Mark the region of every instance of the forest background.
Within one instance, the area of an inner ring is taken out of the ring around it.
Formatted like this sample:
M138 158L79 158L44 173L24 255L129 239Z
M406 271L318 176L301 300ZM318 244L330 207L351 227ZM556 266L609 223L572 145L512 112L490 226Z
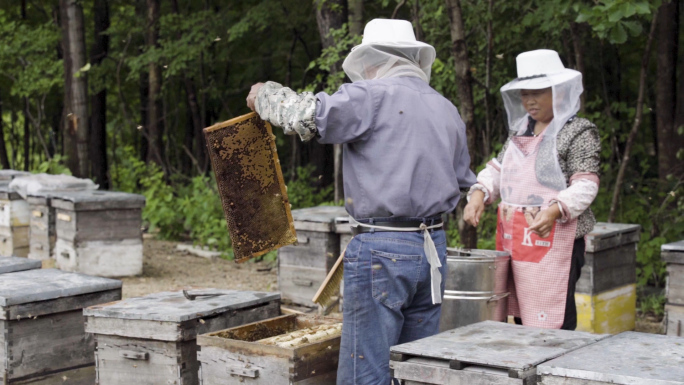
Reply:
M592 207L600 221L641 224L642 236L638 249L638 286L663 288L666 272L660 257L661 244L684 239L684 161L684 49L679 43L683 37L684 1L563 0L137 0L0 0L0 167L94 178L101 188L143 193L148 200L143 216L149 231L164 239L187 240L231 254L230 243L201 128L249 112L244 100L253 82L272 80L297 90L334 92L346 79L340 65L350 48L360 42L364 24L374 18L400 18L412 21L417 38L434 46L438 52L430 84L458 107L466 124L473 170L479 171L500 149L507 136L506 115L498 89L516 76L515 56L521 52L541 48L558 50L566 66L583 72L585 90L580 114L598 125L602 142L601 190ZM293 208L342 203L340 147L301 142L275 129L279 154ZM489 208L478 230L468 226L459 218L463 205L448 220L449 245L494 249L495 211ZM662 312L663 294L644 295L641 291L641 311Z

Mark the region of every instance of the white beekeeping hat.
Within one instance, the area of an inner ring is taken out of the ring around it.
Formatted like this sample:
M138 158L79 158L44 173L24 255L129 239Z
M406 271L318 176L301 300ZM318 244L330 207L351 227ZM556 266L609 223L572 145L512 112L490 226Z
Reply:
M343 69L352 81L375 79L398 76L411 76L418 77L429 83L431 68L436 56L435 49L430 45L416 40L413 28L410 22L403 20L373 19L365 27L361 45L353 47L343 64Z

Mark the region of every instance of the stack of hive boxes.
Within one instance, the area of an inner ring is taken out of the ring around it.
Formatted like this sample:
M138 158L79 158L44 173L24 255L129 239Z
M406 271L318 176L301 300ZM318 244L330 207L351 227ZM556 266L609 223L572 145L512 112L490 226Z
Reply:
M640 226L631 224L597 223L591 233L585 236L586 243L585 264L582 270L580 279L577 284L575 297L577 305L578 321L577 330L598 333L618 333L634 329L636 317L636 249L640 236Z
M0 183L0 256L13 256L27 257L29 250L29 207L27 202L17 193L10 190L7 183Z
M298 305L310 307L316 306L311 300L335 263L346 243L341 246L340 233L337 232L338 226L342 232L347 225L336 225L341 218L349 217L344 207L330 206L319 206L305 209L292 210L292 214L297 235L298 245L282 247L278 252L278 287L284 301ZM350 234L343 234L347 243Z
M160 384L199 385L199 363L197 357L198 348L196 340L198 335L279 316L280 310L280 294L274 293L210 289L199 291L154 293L141 297L90 307L83 312L86 317L86 330L94 335L96 346L95 358L97 374L97 385L156 385ZM223 366L224 371L230 368Z
M0 275L0 383L5 384L34 384L91 385L95 383L95 364L94 339L85 331L83 307L114 301L121 298L121 281L66 272L54 269L33 269ZM24 260L36 264L40 262Z
M661 248L661 259L667 263L668 276L666 290L667 304L665 308L666 316L665 326L667 335L680 336L684 336L684 240L677 242L663 245Z
M142 223L142 209L146 201L143 195L106 191L84 191L51 195L51 204L55 209L56 222L55 226L56 240L54 248L54 256L57 267L63 270L79 272L99 276L114 277L141 275L143 264Z

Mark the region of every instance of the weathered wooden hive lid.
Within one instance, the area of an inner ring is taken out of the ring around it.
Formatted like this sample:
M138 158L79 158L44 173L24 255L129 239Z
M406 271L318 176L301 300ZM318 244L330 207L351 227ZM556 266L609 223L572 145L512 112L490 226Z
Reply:
M22 197L16 192L11 190L8 183L2 183L2 181L0 181L0 199L7 200L22 200Z
M484 321L448 331L426 338L392 347L391 352L394 360L415 357L421 357L450 362L451 367L457 367L462 364L501 368L515 372L518 378L525 378L527 371L539 364L574 350L594 343L611 336L572 331L534 328L492 321Z
M587 252L597 252L603 250L617 247L622 245L639 242L640 237L640 232L641 226L637 224L629 224L611 223L597 222L592 231L585 236Z
M41 261L18 257L0 257L0 274L4 274L9 273L27 270L37 269L41 269Z
M145 196L137 194L109 191L99 191L87 191L73 192L55 193L51 194L51 203L53 207L67 210L80 211L118 209L132 209L145 207Z
M666 384L684 384L684 338L635 332L625 332L550 361L538 366L538 374L562 377L566 384L647 384L651 385Z
M677 242L665 244L661 246L661 259L666 262L671 263L684 264L684 240L682 240Z
M10 181L16 177L27 176L31 175L31 173L23 171L12 170L10 169L6 169L4 170L0 170L0 181Z
M328 232L335 231L336 222L342 221L349 216L344 207L336 206L318 206L315 207L293 210L292 213L294 224L296 230L315 231Z
M116 289L121 289L122 281L112 279L90 276L84 274L65 272L55 269L35 269L0 275L0 306L5 307L36 302L42 302L64 298Z
M280 299L280 293L226 290L221 289L188 290L191 295L204 294L219 294L214 296L199 296L192 300L187 299L181 291L173 292L162 292L150 294L142 297L131 298L107 304L93 306L84 310L84 316L133 320L158 321L173 322L177 323L209 317L215 315L256 306Z

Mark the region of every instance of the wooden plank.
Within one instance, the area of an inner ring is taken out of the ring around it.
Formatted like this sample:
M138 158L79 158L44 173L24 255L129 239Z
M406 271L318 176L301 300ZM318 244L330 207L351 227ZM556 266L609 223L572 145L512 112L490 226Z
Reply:
M35 269L3 275L0 281L0 305L3 309L9 306L56 299L66 297L117 289L121 288L122 282L118 280L89 276L52 269Z
M28 252L29 244L29 229L28 225L23 227L0 228L0 256L17 256L26 257Z
M270 301L272 302L257 305L248 308L233 310L228 310L218 313L208 311L206 315L181 322L137 319L107 318L87 315L86 330L90 333L101 335L107 335L165 341L179 341L195 339L200 334L212 332L226 328L230 328L247 323L277 316L279 309L279 301ZM92 307L83 311L86 315L91 311Z
M61 239L56 240L53 254L57 267L65 271L75 272L97 276L108 277L121 277L141 275L143 270L143 245L141 237L121 240L93 241L74 243Z
M344 207L340 206L317 206L314 207L292 210L292 217L295 222L310 222L330 224L334 224L337 218L344 217L348 218L349 215Z
M7 346L6 366L9 379L19 379L29 376L87 365L94 364L94 343L91 336L86 334L84 328L84 320L80 310L66 312L16 321L0 321L0 326L6 333Z
M298 239L303 238L307 240L307 243L300 242L297 246L286 246L279 249L278 254L278 261L280 265L299 266L326 269L327 272L332 267L340 252L340 243L339 236L334 233L327 233L297 230Z
M667 304L665 307L665 317L664 321L666 330L665 334L669 336L684 337L684 306L680 305Z
M142 234L141 226L142 222L141 209L108 210L75 212L71 211L58 209L56 212L57 216L55 228L57 237L64 240L75 242L79 242L99 240L115 240L141 238Z
M199 364L196 357L196 346L194 340L177 342L170 342L97 335L97 372L99 385L125 385L132 384L145 385L168 384L198 384L198 374ZM135 357L126 357L121 353L136 353Z
M141 195L110 191L83 191L79 192L51 193L52 198L51 205L56 208L72 211L81 211L117 209L138 209L144 207L145 203L145 197Z
M311 268L300 266L296 267L279 265L278 276L278 288L284 300L290 301L296 304L312 307L318 306L311 301L318 289L325 279L327 274L326 270L318 268Z
M604 340L539 365L538 372L542 377L546 376L593 381L602 384L665 385L684 384L684 365L682 365L682 346L684 346L684 338L632 332L626 332Z
M486 371L470 370L458 370L450 369L448 363L442 361L420 358L413 358L405 362L400 362L390 361L390 368L393 372L393 376L408 383L421 384L456 385L523 385L525 380L509 378L505 370L501 370L497 371L490 369Z
M201 365L201 385L223 385L233 383L243 382L254 385L287 385L291 384L289 377L290 363L287 358L283 357L259 355L241 355L228 351L216 346L203 346L197 354ZM258 371L257 377L239 375L239 371L249 369Z
M88 365L86 366L42 375L23 380L15 380L8 383L11 385L53 385L57 384L64 385L91 385L96 383L96 374L94 365Z
M666 289L666 296L670 304L684 305L684 265L676 264L668 264L667 269L668 275Z
M616 247L624 244L635 243L639 241L640 237L640 225L632 224L628 224L608 223L598 222L590 233L585 236L586 244L586 252L597 252L602 250Z
M0 199L0 226L7 227L14 227L29 226L29 207L27 201L20 199Z
M678 251L661 251L661 259L665 262L667 263L684 264L684 252Z
M526 370L543 362L584 346L591 344L608 337L608 335L598 335L575 331L541 329L491 321L484 321L442 333L416 341L391 347L391 352L400 353L414 356L447 361L455 360L474 365L507 369Z
M599 271L594 270L590 265L586 265L582 268L580 278L576 285L576 293L592 294L593 295L627 285L632 284L636 282L636 262L633 263Z
M25 258L15 257L0 257L0 274L3 274L21 271L41 268L41 263L38 261L32 261Z
M210 294L214 296L199 296L193 301L186 299L181 291L152 293L142 297L130 298L115 303L90 307L84 310L85 316L135 320L166 321L178 323L190 320L196 320L226 313L232 314L238 311L265 305L274 301L279 301L280 293L249 291L243 291L208 288L210 289L191 290L190 294ZM149 311L154 308L154 312Z
M122 298L121 289L114 289L105 291L57 298L52 300L32 302L4 307L4 312L0 312L0 319L7 320L18 320L62 312L82 309L91 306L119 300Z
M577 310L577 318L578 322L576 330L597 333L609 333L614 334L635 329L636 317L636 284L630 284L603 292L595 295L580 293L575 293L575 298Z

